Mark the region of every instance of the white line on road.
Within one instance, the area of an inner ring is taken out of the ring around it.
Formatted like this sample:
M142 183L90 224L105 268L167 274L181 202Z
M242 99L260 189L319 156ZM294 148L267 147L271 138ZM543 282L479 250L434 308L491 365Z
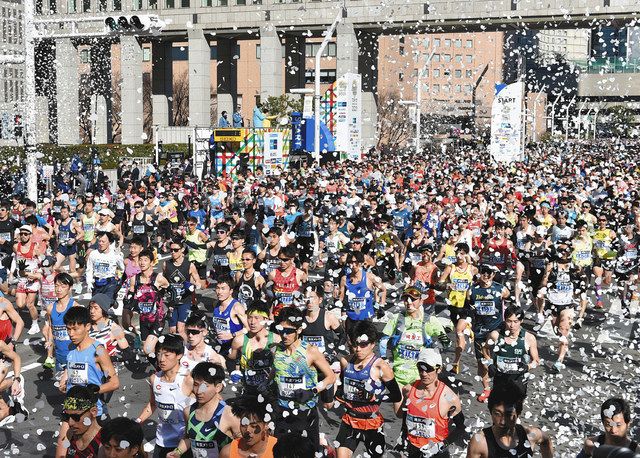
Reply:
M22 374L34 368L43 366L42 365L42 364L38 362L34 362L22 367L21 370L21 374ZM13 375L13 371L10 371L7 375L7 377L12 377Z

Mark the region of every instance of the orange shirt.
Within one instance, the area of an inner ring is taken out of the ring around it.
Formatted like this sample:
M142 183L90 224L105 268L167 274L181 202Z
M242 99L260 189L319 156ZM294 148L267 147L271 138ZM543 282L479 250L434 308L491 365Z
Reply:
M278 440L274 437L270 435L267 439L267 447L264 452L256 458L273 458L273 448ZM239 438L232 441L230 445L230 458L242 458L243 455L240 454L239 447L239 443L240 439Z

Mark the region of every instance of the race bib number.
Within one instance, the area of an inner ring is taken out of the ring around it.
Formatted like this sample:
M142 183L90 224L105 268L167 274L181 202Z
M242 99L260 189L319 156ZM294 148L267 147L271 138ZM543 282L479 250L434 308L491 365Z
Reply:
M205 458L218 457L219 453L217 443L213 441L204 441L192 440L192 456L195 458Z
M400 358L404 359L415 360L417 361L419 354L420 349L409 345L404 345L402 344L398 346L397 352Z
M213 317L213 327L216 333L217 332L226 332L230 331L230 325L229 320L224 318L218 317Z
M170 417L172 413L173 413L175 409L175 405L167 403L156 402L156 404L158 411L159 418L163 421L167 423L178 423L174 420L170 422Z
M142 234L146 231L145 230L143 225L137 225L133 226L133 233L138 234Z
M576 259L581 260L586 260L590 259L591 255L591 252L589 251L578 251L576 254Z
M319 349L321 353L325 353L325 344L324 337L322 336L302 336L302 341L310 345L314 345L315 346Z
M636 249L633 249L625 251L624 257L628 259L637 259L638 255L638 250Z
M435 438L435 420L430 418L417 417L409 414L407 414L406 418L406 422L408 433L416 437L425 438Z
M494 301L480 301L476 303L476 312L478 315L487 316L495 315L497 311L495 305Z
M410 260L412 264L416 264L420 262L421 262L422 258L421 254L416 252L410 252L409 255L409 260Z
M95 273L100 274L108 275L110 271L110 267L108 263L96 263L94 269Z
M225 256L220 255L216 255L215 257L214 255L214 264L221 267L228 266L229 264L228 258Z
M277 300L280 304L287 305L291 305L293 302L293 297L291 293L285 292L287 293L276 293L276 296Z
M505 373L511 373L519 371L519 362L520 362L519 358L497 356L496 360L496 364L499 371Z
M53 325L52 328L53 336L55 340L62 341L69 341L70 339L65 325Z
M456 291L463 292L468 290L469 288L469 281L465 279L454 279L453 282L453 287L454 291Z
M355 313L358 313L364 310L365 310L366 304L365 298L354 298L349 300L349 310Z
M305 378L302 374L301 376L280 376L278 383L279 389L280 394L283 398L290 399L294 397L295 391L303 389L303 391L306 387L305 382Z
M155 302L139 302L138 305L139 313L144 314L150 314L154 313L155 306Z
M9 241L11 241L11 234L9 233L0 233L0 239L6 242Z
M85 362L69 362L67 365L67 370L69 374L69 382L73 385L86 385L89 383L88 376L88 364Z
M345 376L343 383L343 392L344 398L348 401L361 401L365 400L365 395L364 382L362 381L351 379Z

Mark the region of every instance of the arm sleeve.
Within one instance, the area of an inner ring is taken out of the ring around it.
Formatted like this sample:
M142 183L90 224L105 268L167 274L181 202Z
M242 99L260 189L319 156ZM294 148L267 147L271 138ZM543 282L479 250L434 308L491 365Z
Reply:
M464 415L462 411L461 411L453 417L449 419L449 432L446 439L442 442L447 446L451 444L455 443L462 439L466 434L464 422Z
M398 384L395 378L394 378L389 381L383 382L385 387L389 393L389 402L400 402L402 399L402 395Z

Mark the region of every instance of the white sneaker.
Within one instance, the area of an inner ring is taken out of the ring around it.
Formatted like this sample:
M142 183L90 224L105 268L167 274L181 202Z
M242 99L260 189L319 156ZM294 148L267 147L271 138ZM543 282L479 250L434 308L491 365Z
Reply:
M15 422L15 416L13 415L8 415L8 416L1 420L0 421L0 427L2 427L8 424Z
M540 325L544 323L545 321L545 317L543 313L537 313L536 319L536 323Z
M34 321L31 326L27 332L28 335L34 335L40 332L40 328L37 321Z
M21 404L24 404L25 394L25 385L24 376L20 376L20 384L21 390L20 394L16 396L12 396L13 400Z

